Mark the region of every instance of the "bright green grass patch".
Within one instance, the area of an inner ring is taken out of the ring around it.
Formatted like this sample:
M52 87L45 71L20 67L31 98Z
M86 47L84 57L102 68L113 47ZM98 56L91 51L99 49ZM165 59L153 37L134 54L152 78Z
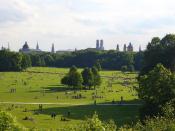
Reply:
M117 104L121 99L121 95L124 99L125 103L139 103L137 93L132 86L137 86L137 82L135 78L137 77L137 73L123 73L119 71L100 71L103 81L102 85L95 90L82 90L74 91L65 86L61 85L60 81L63 76L62 74L67 73L69 69L59 68L55 68L37 67L35 68L30 68L25 72L0 72L0 102L23 102L36 103L40 102L47 103L55 103L86 104L81 106L69 106L47 105L43 106L44 110L41 114L37 115L33 112L38 109L38 105L21 105L14 109L10 111L13 115L17 117L18 121L25 125L27 127L31 127L46 128L50 129L51 128L56 129L59 127L64 127L73 124L73 125L83 121L86 116L90 116L96 111L103 120L113 119L117 124L122 125L131 121L135 120L138 112L139 106L100 106L88 105L94 103L94 98L93 100L92 95L96 92L100 98L96 98L97 103L112 103L113 99ZM64 122L60 120L62 115L65 116L67 111L71 111L70 121ZM58 115L56 120L52 120L50 116L51 112L56 112ZM21 120L26 116L34 117L34 121L29 121ZM73 99L73 96L79 95L77 94L81 94L84 98L80 99ZM1 105L1 108L4 108L6 110L11 107L10 103L9 105ZM16 89L16 93L11 93L11 89ZM29 112L23 112L26 107ZM112 83L112 87L109 87L109 83ZM33 73L35 72L41 72L39 73ZM82 69L78 70L81 71Z
M74 103L93 103L92 94L96 91L92 90L88 91L84 90L74 92L74 91L70 90L66 96L65 91L70 89L60 84L60 80L64 76L56 74L40 73L17 72L3 72L1 73L0 74L0 94L1 92L0 99L2 101L27 102L70 102L70 100ZM135 78L136 74L129 74L126 76L120 72L112 72L115 73L117 78L116 78L112 81L113 85L112 88L108 86L108 82L112 80L109 78L103 78L103 82L101 86L102 87L97 88L97 91L99 96L103 96L103 99L97 99L97 102L105 102L112 101L113 99L119 102L122 95L126 101L137 99L137 97L136 93L133 89L132 87L137 84L136 83L134 79L129 82L132 84L127 86L129 87L122 86L123 80L119 77L131 77ZM86 98L82 99L72 99L72 95L73 96L77 94L81 94ZM69 70L65 69L53 68L53 70L56 70L62 73L65 73ZM106 76L110 74L109 73L108 71L102 71L101 74ZM44 72L51 70L50 68L41 68ZM12 88L16 88L16 93L10 93ZM32 68L28 70L40 70L40 68L39 68ZM112 90L112 92L109 91Z

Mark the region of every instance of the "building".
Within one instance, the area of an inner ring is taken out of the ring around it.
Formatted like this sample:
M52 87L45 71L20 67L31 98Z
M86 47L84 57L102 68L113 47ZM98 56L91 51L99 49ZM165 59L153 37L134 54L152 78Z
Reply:
M117 44L116 51L120 51L119 46L119 44Z
M23 46L19 51L20 52L27 53L31 53L36 52L34 53L38 52L37 53L43 52L43 51L39 49L39 45L37 41L36 49L30 49L28 44L26 40Z
M96 50L104 50L103 40L96 40Z
M54 43L52 44L51 53L55 53Z
M139 46L139 52L142 52L141 46Z
M127 50L126 44L124 44L123 51L126 52Z
M55 52L58 54L62 54L75 52L77 51L77 49L73 50L74 49L69 49L65 50L59 50Z
M133 45L131 43L131 41L127 47L127 51L129 52L133 52Z

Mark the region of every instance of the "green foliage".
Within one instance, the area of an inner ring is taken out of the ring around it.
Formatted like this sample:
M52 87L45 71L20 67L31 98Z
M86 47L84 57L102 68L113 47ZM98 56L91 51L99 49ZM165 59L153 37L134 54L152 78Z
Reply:
M101 120L99 119L97 114L96 113L91 117L93 118L89 118L85 121L86 122L82 124L82 129L84 129L86 131L100 131L105 130L105 128Z
M23 54L19 53L11 52L7 50L4 50L0 51L0 71L20 71L27 68L28 66L29 68L31 64L30 59L29 57Z
M175 99L171 100L171 101L166 103L162 108L162 112L163 116L165 116L167 118L175 118Z
M88 118L80 127L82 128L79 128L85 131L116 131L117 128L114 122L115 121L110 120L109 122L104 123L101 121L95 111L95 114L91 117L93 118Z
M101 69L101 65L99 61L98 59L94 65L94 66L99 72Z
M93 79L93 83L94 89L96 86L100 86L102 81L101 82L101 77L97 69L95 68L97 67L93 67L92 69L93 77L94 81Z
M36 66L63 67L70 67L73 65L83 68L86 67L91 67L95 66L98 70L101 70L101 68L113 70L120 70L121 68L121 66L125 65L130 66L128 65L132 65L136 66L134 68L137 70L141 69L141 62L143 58L142 52L127 52L109 51L97 51L85 50L81 50L79 51L66 53L54 53L56 54L46 53L30 54L32 62L32 66ZM41 59L43 59L44 57L45 65L41 64ZM39 56L40 58L37 57Z
M142 51L139 52L134 55L134 67L135 69L140 71L143 67L143 62L144 52Z
M147 48L148 49L149 49L153 48L159 44L160 44L160 38L159 37L156 37L152 38L152 39L150 43L148 43Z
M21 65L23 69L28 69L26 68L31 67L31 60L29 55L27 55L23 54L22 61L21 63L23 64Z
M74 89L77 88L81 88L82 86L83 79L82 78L81 74L78 72L76 67L74 66L73 65L70 69L69 73L62 78L61 83L65 85L67 85L74 88Z
M54 59L52 55L48 54L46 54L45 56L44 54L44 59L46 67L47 66L52 66L50 67L54 66Z
M140 77L139 80L139 86L137 89L140 100L141 99L145 101L145 104L142 110L142 116L146 115L151 116L157 115L160 111L161 106L162 106L174 98L175 98L175 93L173 90L175 86L175 78L173 74L162 65L160 64L158 64L155 68L146 75Z
M174 131L175 129L175 121L174 119L170 119L163 117L157 117L149 119L148 119L143 123L145 124L141 124L139 121L133 128L133 131Z
M86 88L87 87L91 88L93 86L94 82L94 76L91 69L90 68L86 68L82 71L81 75L82 73L83 80L83 84Z
M14 131L22 131L26 129L20 125L16 122L16 119L12 116L10 116L12 115L8 113L3 111L0 111L0 130L3 131L7 130Z
M128 126L128 125L123 127L118 130L123 131L129 131L127 130L134 131L174 131L175 129L175 102L174 100L170 102L167 102L162 108L162 112L163 116L158 116L150 118L148 117L147 116L146 120L142 121L143 122L138 121L134 126Z
M147 73L151 70L159 63L163 64L164 66L172 71L175 71L175 57L174 59L175 54L174 49L175 51L175 35L173 34L169 34L160 40L158 37L153 38L151 42L148 44L147 49L144 53L143 62L144 63L143 68L141 72L141 75L143 75Z

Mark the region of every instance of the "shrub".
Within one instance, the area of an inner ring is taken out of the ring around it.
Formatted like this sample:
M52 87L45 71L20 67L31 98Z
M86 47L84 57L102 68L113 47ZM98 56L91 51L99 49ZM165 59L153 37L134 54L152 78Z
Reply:
M17 122L15 118L10 114L6 112L2 111L0 111L0 130L3 131L7 130L14 131L20 131L27 130L19 124Z

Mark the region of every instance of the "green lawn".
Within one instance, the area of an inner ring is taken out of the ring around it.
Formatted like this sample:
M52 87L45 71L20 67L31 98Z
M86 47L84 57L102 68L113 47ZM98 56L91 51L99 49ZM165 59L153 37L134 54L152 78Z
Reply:
M36 115L36 111L38 111L38 105L16 105L16 107L11 108L12 105L4 104L0 104L2 109L10 111L13 115L17 117L18 121L25 125L27 127L36 127L44 129L45 128L51 128L55 129L59 127L65 127L65 126L78 123L85 119L87 115L88 116L92 115L95 111L99 114L100 118L104 120L113 119L117 122L118 126L135 120L138 112L139 106L99 106L91 105L94 103L94 99L92 98L92 94L96 92L95 90L88 90L74 91L60 84L60 81L63 76L61 75L68 72L68 69L60 68L50 68L40 67L36 68L30 68L26 71L30 72L0 72L0 102L28 102L33 103L38 102L59 103L82 104L86 105L71 105L43 105L44 111ZM103 81L102 85L97 89L97 93L100 98L96 98L97 103L110 103L114 100L117 104L119 102L122 96L123 96L125 103L139 103L137 94L133 87L138 85L135 79L137 75L136 73L123 73L119 71L100 71ZM60 121L61 115L65 116L69 110L71 112L70 121L64 122ZM51 112L56 112L58 115L56 120L52 120L50 116ZM33 117L34 121L29 121L21 120L26 116ZM78 95L76 94L80 94L85 98L79 99L73 99L72 97ZM17 89L15 93L9 92L13 89ZM112 87L107 86L109 82L112 83ZM27 109L27 112L24 112L25 108ZM38 73L42 71L44 73Z

